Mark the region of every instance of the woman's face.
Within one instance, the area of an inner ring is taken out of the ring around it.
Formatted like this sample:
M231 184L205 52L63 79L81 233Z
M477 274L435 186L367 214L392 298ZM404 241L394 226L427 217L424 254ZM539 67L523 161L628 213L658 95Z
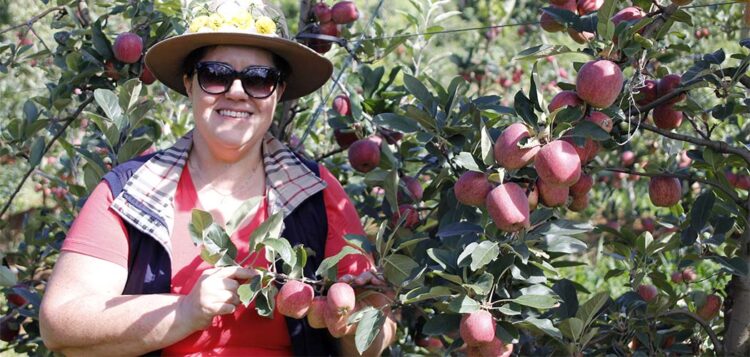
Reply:
M258 145L269 128L272 122L276 104L283 91L283 84L279 85L269 97L261 99L254 98L246 94L239 79L235 79L228 91L222 94L210 94L205 92L198 83L195 73L192 78L184 77L184 81L188 95L191 100L195 123L196 133L214 153L229 158L260 146ZM274 67L272 54L265 50L242 46L218 46L208 50L199 63L209 61L226 63L236 71L240 71L249 66L265 66Z

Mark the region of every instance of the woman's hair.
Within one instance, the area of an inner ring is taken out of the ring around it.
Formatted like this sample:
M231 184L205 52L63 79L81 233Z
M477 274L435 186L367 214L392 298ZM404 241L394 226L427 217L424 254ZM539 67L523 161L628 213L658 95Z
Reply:
M199 48L193 51L187 56L182 65L183 73L191 80L195 67L203 58L208 51L219 46L213 45L215 46L207 46ZM286 78L291 72L291 68L284 59L271 51L273 64L282 74L281 79Z

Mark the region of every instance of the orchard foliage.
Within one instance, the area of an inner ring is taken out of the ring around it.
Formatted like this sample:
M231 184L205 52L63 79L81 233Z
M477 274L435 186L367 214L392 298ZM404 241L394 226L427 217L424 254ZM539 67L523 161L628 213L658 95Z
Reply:
M240 289L242 302L254 301L259 314L269 317L278 303L287 314L306 317L337 336L354 333L360 352L374 342L388 315L398 320L397 340L390 353L507 355L509 349L521 354L561 354L750 353L749 269L750 159L748 124L750 48L743 4L712 5L707 1L552 1L548 2L415 0L407 2L341 1L345 4L281 1L292 31L307 45L331 58L336 68L331 83L309 97L279 106L274 132L301 153L322 162L341 180L363 219L367 236L346 236L352 245L322 263L314 279L301 276L309 253L280 237L282 216L271 216L250 238L252 252L265 251L271 266ZM14 17L0 19L0 93L7 105L0 108L0 146L4 257L0 275L7 302L0 325L0 338L18 352L48 354L38 336L37 313L45 282L66 232L88 193L111 167L149 150L167 147L191 127L185 99L150 80L140 55L157 41L182 32L191 12L178 1L116 1L103 3L38 1L25 10L0 2ZM194 211L190 231L205 260L219 266L240 264L228 236L256 202L247 202L223 228L206 212ZM355 308L335 282L336 264L347 254L371 254L386 285L360 288Z

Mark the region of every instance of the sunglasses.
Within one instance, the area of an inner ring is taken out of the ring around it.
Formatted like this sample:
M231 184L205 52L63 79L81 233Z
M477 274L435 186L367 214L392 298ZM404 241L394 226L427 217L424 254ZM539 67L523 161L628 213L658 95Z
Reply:
M282 80L282 73L277 69L265 66L250 66L238 71L228 64L221 62L205 61L197 64L195 68L199 85L205 93L214 95L223 94L229 91L235 79L240 79L245 93L252 98L261 99L271 96Z

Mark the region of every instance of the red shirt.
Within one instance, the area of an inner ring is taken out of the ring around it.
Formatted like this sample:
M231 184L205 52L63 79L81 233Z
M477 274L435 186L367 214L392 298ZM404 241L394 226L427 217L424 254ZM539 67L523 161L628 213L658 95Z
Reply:
M283 316L275 312L273 320L259 316L252 303L246 308L240 304L234 314L216 317L209 328L195 333L162 351L166 355L189 355L205 353L220 355L292 355L291 345ZM104 181L95 188L73 224L63 244L62 250L88 255L109 261L127 268L128 252L128 238L124 223L116 213L109 208L113 200L109 186ZM200 248L194 245L188 231L192 208L202 208L186 164L180 178L174 199L175 209L175 219L171 235L172 253L171 266L172 270L171 293L187 295L203 271L211 267L200 258ZM343 188L328 170L320 165L320 175L328 187L323 192L328 224L328 233L325 250L325 257L333 256L346 245L344 234L364 234L357 213ZM268 217L267 200L263 199L256 212L250 215L231 238L238 250L237 261L244 259L249 252L248 240L251 233ZM349 256L339 263L339 275L348 274L356 275L371 268L369 260L363 256ZM268 267L262 251L255 263L255 267Z

